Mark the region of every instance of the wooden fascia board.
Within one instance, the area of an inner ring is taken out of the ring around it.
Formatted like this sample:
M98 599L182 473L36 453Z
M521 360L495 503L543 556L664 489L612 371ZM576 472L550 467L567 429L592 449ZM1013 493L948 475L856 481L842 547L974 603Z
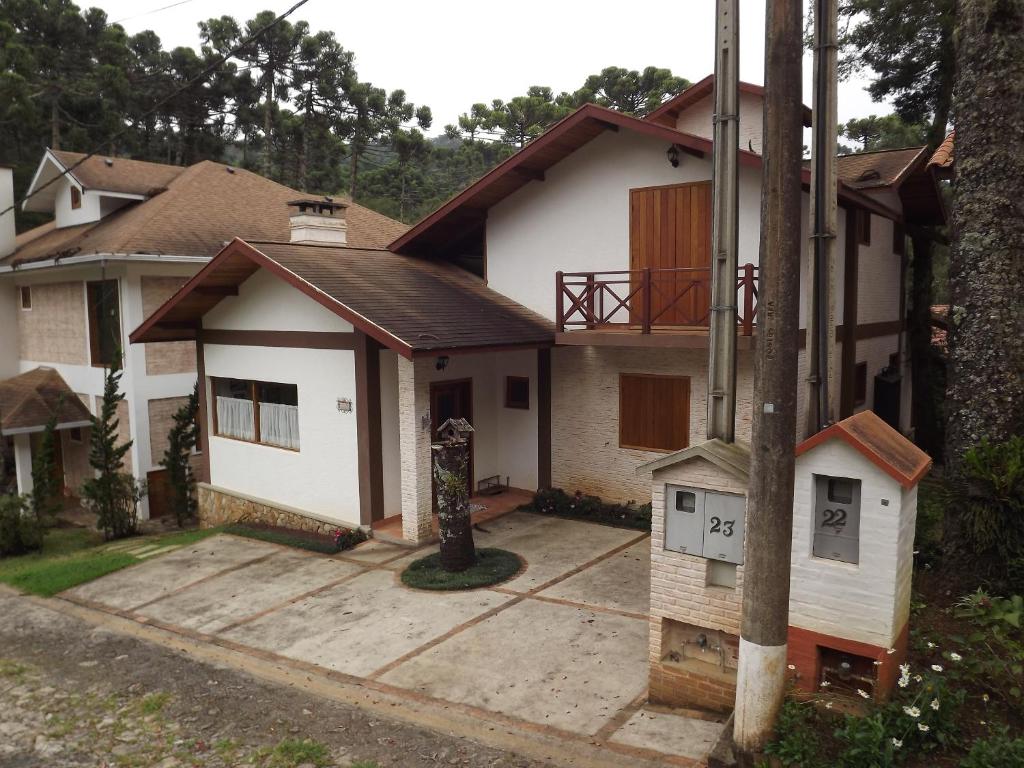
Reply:
M450 356L464 354L476 354L490 352L518 351L534 349L547 349L555 346L554 340L547 342L531 342L504 344L481 345L458 347L441 347L425 349L414 349L412 354L413 358L425 357Z

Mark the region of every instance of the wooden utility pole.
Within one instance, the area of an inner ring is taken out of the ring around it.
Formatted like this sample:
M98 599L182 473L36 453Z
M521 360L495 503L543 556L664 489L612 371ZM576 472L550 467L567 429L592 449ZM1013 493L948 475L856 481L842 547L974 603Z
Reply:
M714 81L713 172L712 272L707 409L707 437L733 442L735 435L736 385L736 332L737 324L736 289L738 258L738 137L739 111L738 88L739 48L739 0L717 0L715 77Z
M802 126L801 111L802 2L798 0L774 0L766 5L766 34L763 163L761 206L758 338L755 362L751 460L746 527L746 549L734 732L734 741L741 764L753 766L755 753L767 743L784 696L789 601L796 421L799 298Z
M806 344L808 360L806 422L802 430L805 437L813 436L834 419L835 353L835 331L836 323L834 294L837 241L837 87L837 0L816 0L813 7L814 32L813 103L810 223L811 237L808 279L808 302Z

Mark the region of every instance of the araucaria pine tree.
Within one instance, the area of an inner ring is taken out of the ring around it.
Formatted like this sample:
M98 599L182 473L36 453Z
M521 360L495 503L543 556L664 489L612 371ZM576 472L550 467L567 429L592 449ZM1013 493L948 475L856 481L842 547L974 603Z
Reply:
M34 452L31 471L33 486L29 498L29 508L39 525L52 525L59 510L58 498L61 490L55 472L55 464L56 448L55 444L57 417L52 415L46 424L37 448Z
M107 539L121 538L135 534L137 527L137 505L141 495L141 490L132 475L124 471L124 457L131 447L131 440L118 445L118 427L117 406L125 397L119 390L121 374L120 354L118 351L106 376L103 396L99 415L92 418L89 461L96 474L82 485L82 495L85 503L98 517L97 524Z
M173 425L168 435L168 446L160 463L167 471L174 511L179 527L195 517L197 506L195 490L195 480L190 462L191 453L196 444L197 436L198 390L194 389L187 401L173 416Z

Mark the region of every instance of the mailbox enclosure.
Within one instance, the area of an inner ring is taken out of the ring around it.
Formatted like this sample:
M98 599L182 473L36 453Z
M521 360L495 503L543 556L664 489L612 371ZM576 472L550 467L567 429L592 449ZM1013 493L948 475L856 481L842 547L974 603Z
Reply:
M739 494L666 483L665 488L665 527L664 546L666 550L742 565L746 498Z
M814 489L813 527L814 535L812 551L814 556L855 564L859 561L861 485L861 479L826 475L815 475L813 479Z

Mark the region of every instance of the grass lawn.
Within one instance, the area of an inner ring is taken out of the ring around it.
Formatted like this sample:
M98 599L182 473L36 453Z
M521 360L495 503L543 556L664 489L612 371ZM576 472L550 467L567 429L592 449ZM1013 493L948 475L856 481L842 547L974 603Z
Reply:
M47 531L41 552L14 557L0 558L0 582L29 593L48 597L70 588L139 562L139 558L122 551L107 548L100 533L82 528L63 528ZM187 531L140 538L139 543L152 543L164 546L191 544L218 533L219 529Z
M402 582L407 586L419 589L432 590L456 590L477 588L492 585L509 579L521 570L522 562L517 554L496 548L485 548L476 550L477 563L463 572L447 572L441 566L439 552L414 561L401 575Z

